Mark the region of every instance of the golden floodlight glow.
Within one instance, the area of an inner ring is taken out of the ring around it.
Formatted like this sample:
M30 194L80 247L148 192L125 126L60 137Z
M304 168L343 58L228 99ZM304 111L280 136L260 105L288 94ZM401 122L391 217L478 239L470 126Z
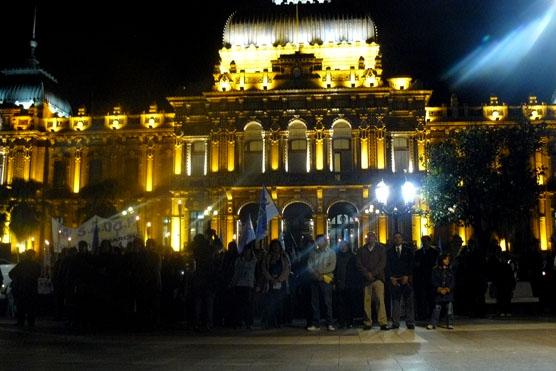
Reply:
M182 167L183 149L183 144L179 141L175 143L174 150L174 174L177 175L181 175L182 171Z
M324 144L323 139L316 139L315 144L315 166L316 170L323 170L324 168Z
M392 78L388 79L388 80L390 87L396 90L405 90L410 88L412 79L411 77L394 77L396 78Z
M50 119L45 119L45 129L51 132L58 132L62 130L63 128L63 121L59 118L54 118Z
M369 139L367 138L361 138L360 142L361 150L361 169L365 170L369 168L369 160L368 156L369 146L368 148Z
M74 159L74 164L73 185L73 193L79 193L80 189L81 166L81 157L77 154Z

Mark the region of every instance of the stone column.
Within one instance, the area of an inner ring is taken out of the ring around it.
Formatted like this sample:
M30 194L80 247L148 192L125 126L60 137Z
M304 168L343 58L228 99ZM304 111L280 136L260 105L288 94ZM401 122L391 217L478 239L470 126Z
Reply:
M183 153L183 144L179 138L177 138L174 147L174 174L177 175L181 175L182 171Z

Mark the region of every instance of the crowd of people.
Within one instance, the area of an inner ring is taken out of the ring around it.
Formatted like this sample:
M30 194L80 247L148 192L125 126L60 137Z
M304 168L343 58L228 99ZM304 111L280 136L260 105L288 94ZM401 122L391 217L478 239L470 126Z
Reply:
M150 329L182 323L188 328L200 331L208 331L215 327L252 328L258 318L263 328L278 328L292 323L294 319L304 319L307 331L318 331L324 324L329 331L361 325L367 331L375 324L381 330L398 329L403 319L407 329L414 329L417 321L434 330L444 312L448 329L454 328L454 314L480 316L486 314L485 293L488 289L487 282L492 282L499 315L510 316L512 293L518 278L531 281L536 291L542 290L540 276L548 272L538 249L532 248L526 251L518 273L518 264L493 241L487 248L478 249L471 239L465 247L459 236L454 236L449 246L443 250L436 249L429 236L423 236L419 250L404 240L402 234L396 232L387 246L380 243L373 231L367 234L365 244L354 252L348 241L341 241L333 248L325 235L304 239L299 249L285 249L280 240L271 240L268 246L253 241L245 246L238 246L234 240L225 248L213 229L197 235L182 253L159 247L153 239L145 241L138 238L124 248L112 246L109 241L102 241L97 251L91 252L85 241L79 241L77 248L63 248L52 268L53 300L56 318L78 329L107 328ZM33 251L27 251L10 274L18 325L33 325L40 305L37 283L42 271Z

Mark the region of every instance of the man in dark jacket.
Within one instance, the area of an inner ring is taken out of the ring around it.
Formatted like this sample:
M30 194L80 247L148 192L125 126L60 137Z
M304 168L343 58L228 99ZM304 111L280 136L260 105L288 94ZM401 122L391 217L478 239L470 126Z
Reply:
M401 305L402 297L405 304L405 319L407 328L411 330L415 328L414 322L414 303L412 281L414 266L414 255L412 247L403 241L402 233L396 232L393 236L393 243L387 251L387 256L388 278L390 279L392 303L392 328L395 329L399 328Z
M35 252L32 250L27 250L24 254L21 261L10 271L9 275L12 281L13 293L17 310L17 326L23 326L27 318L28 326L34 326L36 312L38 304L38 279L41 274L41 267L39 263L35 261Z
M353 327L354 313L356 309L355 304L356 290L361 287L359 283L361 279L356 267L356 257L352 250L348 241L341 241L339 245L339 250L336 259L336 268L334 274L335 290L338 313L339 324L340 328L347 327Z
M384 284L385 278L386 256L385 249L377 240L376 234L370 231L367 235L367 243L358 251L357 258L357 267L363 278L365 287L364 290L364 308L365 312L364 329L369 330L372 326L372 298L375 297L378 302L378 320L381 330L388 330L384 296Z
M433 308L434 304L434 295L431 283L433 269L436 265L439 253L437 249L432 244L432 240L430 236L422 236L421 241L422 245L420 249L415 252L414 281L414 285L416 308L416 316L418 320L428 319Z

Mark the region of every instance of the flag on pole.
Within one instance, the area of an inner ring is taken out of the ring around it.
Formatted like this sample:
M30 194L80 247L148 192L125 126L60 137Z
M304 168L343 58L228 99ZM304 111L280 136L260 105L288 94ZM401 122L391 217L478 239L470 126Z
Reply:
M252 222L250 217L248 217L248 221L242 224L242 230L238 247L238 253L241 254L246 246L251 242L255 240L255 233Z
M268 225L268 221L272 219L275 216L280 214L276 206L272 200L266 188L263 185L261 192L257 222L256 233L256 241L263 240L267 233Z
M92 251L95 253L98 253L98 250L100 245L99 236L98 219L99 218L95 219L95 225L93 233L92 247Z

